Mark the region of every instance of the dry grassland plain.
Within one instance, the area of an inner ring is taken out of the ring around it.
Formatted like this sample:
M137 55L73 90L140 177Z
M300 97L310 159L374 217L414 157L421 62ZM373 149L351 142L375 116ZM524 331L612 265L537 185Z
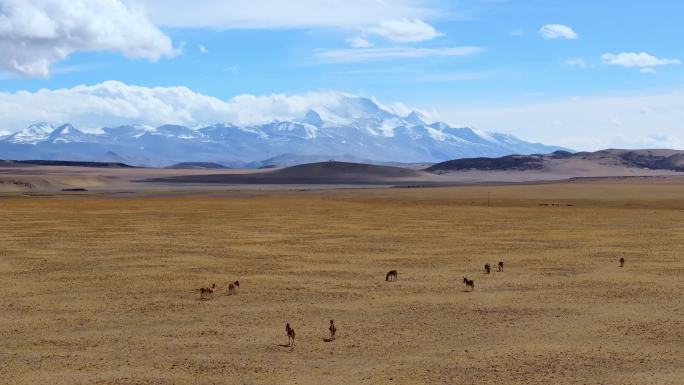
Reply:
M98 196L0 197L0 384L40 384L526 384L682 385L684 378L684 183L664 181L563 183L520 186L224 193L106 198ZM200 302L198 289L215 282L219 288L212 299ZM296 346L286 346L285 322L296 328ZM484 263L496 264L505 261L505 271L484 275ZM337 341L326 342L329 319L337 323ZM228 282L240 280L239 294L227 296ZM393 268L399 271L396 283L385 283L385 273ZM464 291L463 276L476 280L474 293ZM618 258L625 257L626 267L618 268ZM492 199L491 208L485 203L488 191Z

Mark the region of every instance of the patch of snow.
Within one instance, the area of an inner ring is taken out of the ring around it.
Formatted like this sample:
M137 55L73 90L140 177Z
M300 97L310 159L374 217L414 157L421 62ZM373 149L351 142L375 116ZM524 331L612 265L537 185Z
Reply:
M390 119L383 120L379 130L384 137L394 137L395 129L403 124L402 119L398 118L392 118Z
M490 142L496 143L500 143L500 141L494 137L491 133L478 129L472 128L474 129L471 129L474 133L483 139Z

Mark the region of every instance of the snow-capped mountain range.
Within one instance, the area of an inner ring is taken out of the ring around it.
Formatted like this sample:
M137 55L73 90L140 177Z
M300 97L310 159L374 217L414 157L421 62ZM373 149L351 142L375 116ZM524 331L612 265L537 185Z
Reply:
M142 166L166 166L179 162L213 162L231 165L241 162L253 162L283 154L339 156L344 155L382 162L436 162L467 157L495 157L514 154L549 153L563 148L524 141L511 135L487 132L465 127L457 128L441 122L429 122L419 111L401 116L367 98L347 96L333 107L312 109L298 119L276 121L258 125L236 125L228 123L191 127L176 125L165 125L158 127L135 125L102 128L99 133L86 133L69 124L54 127L46 123L37 123L15 133L0 138L0 159L31 159L94 161L116 161Z

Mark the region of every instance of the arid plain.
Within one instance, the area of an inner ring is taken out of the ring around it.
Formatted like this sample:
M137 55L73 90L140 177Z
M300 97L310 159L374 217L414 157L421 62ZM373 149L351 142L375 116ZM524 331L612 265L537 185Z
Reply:
M0 200L0 378L1 384L606 384L683 384L684 364L684 182L676 179L653 178L564 182L505 186L267 191L180 192L175 194L138 193L124 199L96 194L5 195ZM200 302L198 289L216 283L219 288L212 299ZM505 271L484 275L484 263L505 262ZM286 346L285 322L296 328L296 346ZM337 340L326 343L330 318L338 325ZM240 280L239 294L227 296L228 282ZM461 279L465 276L475 280L475 290L467 293ZM386 271L398 269L398 281L385 283ZM620 256L627 260L624 268L617 267Z

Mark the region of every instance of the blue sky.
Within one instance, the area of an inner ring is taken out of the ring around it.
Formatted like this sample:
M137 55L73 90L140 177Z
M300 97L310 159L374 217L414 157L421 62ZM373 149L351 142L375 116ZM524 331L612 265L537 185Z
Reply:
M608 147L684 147L684 44L683 2L672 0L636 1L592 0L302 0L289 3L274 0L230 1L94 0L85 5L63 0L0 0L0 13L5 12L9 23L0 22L0 47L10 59L0 60L0 103L17 103L17 93L91 86L114 80L129 86L153 88L182 86L196 94L226 101L243 94L267 97L276 93L288 96L335 91L375 97L387 104L399 103L423 110L439 119L489 130L513 133L528 139L585 149ZM72 18L72 24L85 23L83 37L62 31L63 27L46 28L48 47L35 36L45 25ZM22 128L16 126L30 119L0 105L1 133ZM104 15L109 15L107 36L96 30ZM97 109L104 126L113 112ZM215 115L190 117L199 124ZM70 108L55 116L69 120ZM78 19L89 12L96 16L87 21ZM136 115L150 121L161 120L140 114ZM33 27L28 33L19 23Z

